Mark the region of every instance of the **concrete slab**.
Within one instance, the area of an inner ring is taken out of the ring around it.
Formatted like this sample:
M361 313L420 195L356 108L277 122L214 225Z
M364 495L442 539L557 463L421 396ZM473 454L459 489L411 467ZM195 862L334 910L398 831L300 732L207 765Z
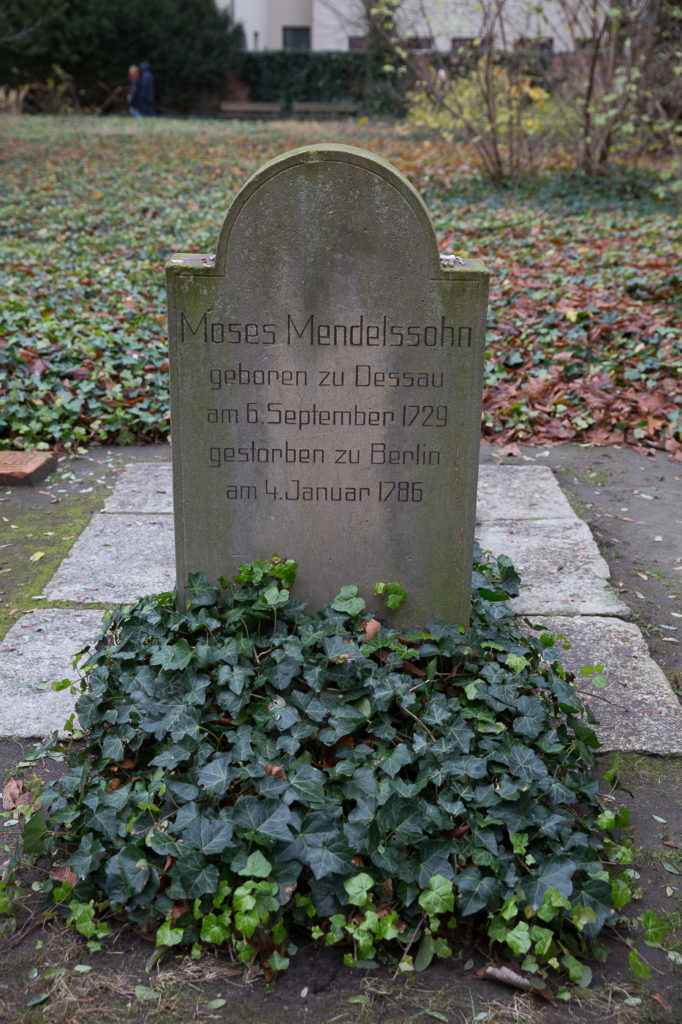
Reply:
M110 604L133 602L146 594L164 592L175 587L175 566L173 518L169 516L132 513L122 514L105 513L93 518L43 592L47 600Z
M566 637L572 646L562 657L563 664L579 678L578 684L600 723L596 731L604 750L643 752L659 754L682 754L682 707L661 669L650 656L643 635L636 625L616 618L578 616L574 617L533 617L532 621ZM586 665L603 665L609 684L603 691L591 685L588 677L579 677L580 669Z
M57 730L62 734L65 722L74 710L76 697L67 690L56 692L51 689L50 683L63 679L78 680L79 676L72 663L75 655L95 638L101 630L104 611L85 609L40 609L26 614L13 625L0 646L0 736L31 737L45 737Z
M112 493L105 501L104 512L111 513L127 512L173 514L172 495L172 470L171 463L159 463L139 462L128 465L122 470Z
M532 615L542 614L555 615L616 615L629 617L630 610L611 590L607 583L610 573L586 524L577 518L574 522L562 520L502 521L478 525L476 536L482 547L496 555L507 554L522 578L520 596L510 604L515 614Z
M573 513L550 470L544 466L494 466L481 466L477 537L484 548L509 555L522 575L522 596L511 604L514 610L569 638L573 648L562 659L570 670L578 673L584 664L603 664L610 681L607 689L592 694L588 678L581 682L601 723L597 731L605 749L682 754L682 708L661 670L650 657L642 634L634 624L622 621L631 612L608 587L609 571L586 524ZM170 462L147 462L130 464L121 473L102 513L94 517L44 591L46 599L111 605L135 600L145 594L173 589L175 582L171 476ZM100 632L103 611L83 608L69 610L42 608L24 616L12 626L0 648L0 734L28 737L43 736L61 728L73 710L75 698L66 691L55 694L47 684L57 679L78 677L72 668L73 656Z
M477 522L547 519L559 519L574 522L579 521L549 467L543 466L523 466L519 467L490 465L486 464L479 467L477 499Z

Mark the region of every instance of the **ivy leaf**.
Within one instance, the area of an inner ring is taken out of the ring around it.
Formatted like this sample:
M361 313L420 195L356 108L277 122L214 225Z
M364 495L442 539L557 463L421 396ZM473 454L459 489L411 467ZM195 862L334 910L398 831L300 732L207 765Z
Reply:
M215 605L220 592L216 587L209 585L204 573L197 573L195 574L190 574L185 589L192 608L207 607Z
M340 837L334 840L325 840L318 846L309 848L307 863L317 880L321 879L333 874L344 874L349 870L350 862L350 854L343 840Z
M344 888L348 896L349 903L359 907L365 907L369 899L369 893L374 885L374 881L372 877L366 873L361 873L344 881Z
M289 790L285 797L286 804L298 799L306 806L312 808L324 806L328 800L325 790L325 774L307 763L299 763L289 778Z
M424 971L428 967L432 960L435 953L435 945L433 937L430 933L426 933L420 942L414 962L414 967L415 971L420 972Z
M185 850L168 872L171 882L167 892L172 899L192 898L216 891L220 878L219 870L214 864L207 862L203 854L196 850Z
M578 886L572 894L561 892L565 896L571 895L571 903L574 907L579 905L593 910L595 914L595 922L585 922L582 933L589 939L595 938L608 918L613 916L613 892L611 882L605 879L589 878Z
M398 835L405 843L422 839L424 832L424 817L418 806L415 807L414 801L401 797L397 794L393 793L379 810L376 817L379 828L385 833Z
M500 880L490 875L482 875L477 868L468 868L456 876L456 884L458 892L458 905L463 916L470 916L484 909L494 907L502 893L502 884Z
M22 836L23 850L27 857L32 857L38 855L42 852L46 826L44 813L42 809L39 809L31 814L24 826Z
M223 820L216 820L205 815L199 815L187 828L183 834L183 842L188 846L202 851L205 856L220 855L229 847L233 834L233 826L231 822Z
M192 659L193 650L185 639L182 639L171 645L164 643L154 652L150 658L151 665L160 665L163 669L171 671L178 671L187 667Z
M67 862L74 872L81 878L86 878L94 868L98 867L101 862L104 852L104 847L97 837L90 833L85 833L78 847L70 856Z
M643 913L640 918L645 930L644 942L651 947L662 948L662 944L668 931L668 927L665 921L660 918L653 910L648 910Z
M301 664L295 659L281 652L277 652L265 665L263 670L267 672L267 677L273 686L278 690L282 691L287 689L292 681L301 670Z
M421 893L418 901L423 910L432 918L454 910L454 893L452 881L440 875L434 875L429 880L428 890Z
M502 757L513 775L520 779L526 786L547 775L547 770L542 760L530 747L526 747L522 743L513 741L492 754L491 758L497 759Z
M260 851L258 849L248 856L245 866L237 873L241 876L245 876L251 878L268 878L272 872L272 866Z
M234 825L236 829L252 833L267 838L277 840L290 840L292 836L290 825L292 819L290 808L276 799L268 799L260 800L252 796L242 796L236 802L234 808Z
M231 784L238 776L237 768L231 764L232 758L230 754L216 754L198 771L197 780L199 786L217 795L223 795L228 789Z
M524 695L519 697L516 702L515 710L521 717L515 717L512 726L514 733L525 737L530 740L535 739L546 728L546 713L543 704L538 698Z
M634 978L646 980L650 977L651 971L650 966L642 960L637 951L633 949L629 952L628 958L632 973Z
M576 869L576 863L568 857L558 855L549 857L541 863L539 870L523 881L523 891L529 905L536 911L543 903L545 894L550 888L555 888L563 898L569 898L573 891L572 877ZM610 895L610 886L607 887ZM581 899L581 903L585 902Z
M394 778L403 767L412 763L413 757L413 753L408 745L401 743L393 749L391 753L383 759L381 766L383 771Z
M339 593L331 603L331 607L335 610L344 614L354 616L359 614L365 609L365 602L362 598L358 597L358 587L354 585L347 585L342 587Z

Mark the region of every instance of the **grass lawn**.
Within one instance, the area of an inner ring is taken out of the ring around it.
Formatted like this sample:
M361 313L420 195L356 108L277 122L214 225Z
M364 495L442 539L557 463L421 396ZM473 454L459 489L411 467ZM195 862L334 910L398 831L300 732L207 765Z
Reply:
M152 441L166 438L169 428L164 263L174 251L212 252L228 205L250 174L270 158L298 145L332 141L354 144L387 157L419 189L429 206L441 251L481 257L492 271L484 411L484 437L501 443L579 441L652 445L680 454L682 265L679 210L654 196L652 180L642 173L619 171L595 183L561 172L499 191L480 178L469 150L437 139L415 136L404 125L383 123L277 123L75 118L5 118L1 121L3 180L0 196L0 283L3 299L0 315L0 447L71 447L100 442Z

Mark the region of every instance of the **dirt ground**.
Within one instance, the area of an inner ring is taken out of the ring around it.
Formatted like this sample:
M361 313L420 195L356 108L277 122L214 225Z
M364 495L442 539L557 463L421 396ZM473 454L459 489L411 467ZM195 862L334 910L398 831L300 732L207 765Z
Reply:
M271 989L260 976L245 974L222 954L194 962L171 950L154 966L147 965L154 948L123 925L100 952L91 952L84 938L43 917L40 895L31 895L18 910L15 930L0 934L0 1020L5 1024L144 1024L200 1024L211 1021L262 1024L440 1021L461 1024L589 1024L597 1022L674 1024L682 1019L682 970L666 954L670 949L682 959L682 791L678 759L629 755L620 757L620 776L632 794L618 797L630 808L636 865L641 876L642 898L630 907L633 917L653 908L669 925L663 951L644 945L642 928L602 935L609 954L604 964L593 963L594 981L590 990L576 990L569 1003L547 1002L475 976L488 961L465 933L451 960L435 962L425 973L393 979L396 964L386 963L376 970L351 972L342 965L342 952L302 944L289 969ZM551 465L577 511L590 526L610 566L612 578L678 695L682 692L682 669L679 640L682 629L681 584L682 464L661 453L564 445L551 448L482 449L482 458ZM168 448L92 450L76 461L64 461L46 481L31 488L0 488L0 640L18 613L36 606L35 598L114 480L122 456L145 460L169 457ZM0 738L1 782L32 774L22 763L27 742ZM633 945L652 968L648 981L633 980L627 958ZM0 866L14 831L9 825L0 840ZM614 758L604 756L597 766L601 777ZM40 876L37 868L25 884ZM46 761L43 772L56 770Z

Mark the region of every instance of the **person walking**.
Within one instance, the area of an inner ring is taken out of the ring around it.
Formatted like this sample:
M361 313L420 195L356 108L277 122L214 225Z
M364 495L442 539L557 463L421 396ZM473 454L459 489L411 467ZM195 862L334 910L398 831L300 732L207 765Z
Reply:
M154 116L155 112L154 105L155 100L154 91L154 79L148 61L143 61L140 65L139 96L140 102L140 111L143 116Z
M140 72L138 66L133 64L129 68L128 74L129 84L129 89L127 95L128 110L131 116L138 117L142 116L139 109L140 103L139 91L140 89Z

